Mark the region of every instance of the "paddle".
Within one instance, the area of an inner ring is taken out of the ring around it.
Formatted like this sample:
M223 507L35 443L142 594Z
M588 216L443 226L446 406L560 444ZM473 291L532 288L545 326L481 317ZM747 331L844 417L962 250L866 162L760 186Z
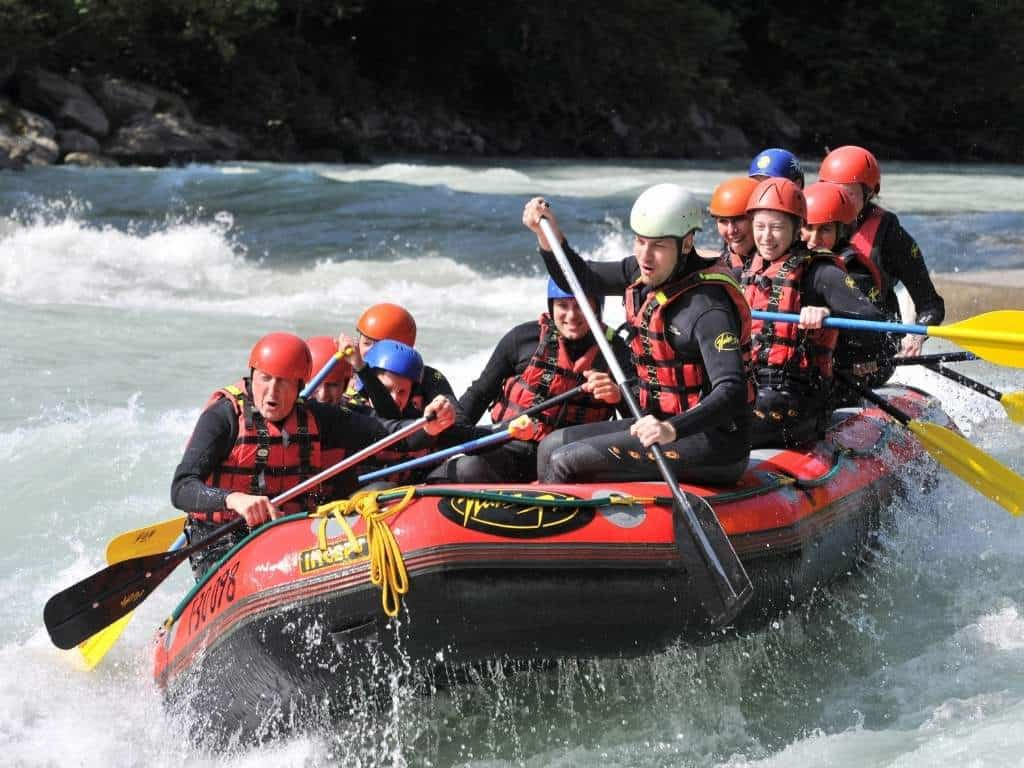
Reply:
M911 430L931 456L965 482L1015 515L1020 515L1024 508L1024 478L1019 475L951 430L936 424L915 419L897 408L876 393L858 383L845 373L837 372L836 376L846 386L855 391Z
M928 369L961 385L967 387L1000 403L1011 420L1018 423L1024 423L1024 391L1020 390L1008 393L1001 392L945 366L938 365L925 365Z
M117 641L133 616L133 612L129 612L115 622L78 644L78 648L87 670L93 669ZM107 556L107 562L110 564L139 555L131 553L124 557L116 557L129 550L115 552L115 558L111 556L111 549L108 545ZM182 531L166 550L172 552L184 546L187 540L185 535ZM177 522L177 530L181 531L185 518L180 517L168 522ZM151 537L145 540L144 546L152 546L155 540Z
M312 396L325 378L329 375L337 363L353 352L352 347L347 347L343 350L339 350L332 355L317 374L313 378L300 393L300 397L304 398L308 398Z
M1024 366L1024 330L1024 310L1000 310L972 317L949 326L929 326L872 321L834 317L827 317L823 325L830 327L888 333L905 333L949 339L980 357L996 364L1020 368ZM799 323L799 314L775 313L754 310L751 315L756 319L769 320L777 322Z
M650 447L661 475L673 495L675 538L683 567L689 573L697 596L707 613L711 626L718 626L732 619L752 596L753 588L741 563L710 505L701 506L698 514L687 500L666 460L660 445L654 444ZM644 415L627 384L627 379L602 331L601 326L549 222L542 218L540 225L581 311L630 411L638 419Z
M930 367L940 363L952 363L977 361L979 358L971 352L959 351L961 352L952 352L922 355L914 357L898 357L894 359L894 364L898 366L918 365Z
M244 524L244 519L240 517L217 528L206 538L175 551L134 558L113 564L51 597L44 608L44 622L54 644L61 649L70 649L129 613L150 594L192 553L200 550ZM426 417L417 420L324 470L272 499L274 506L281 505L423 428L428 421Z
M109 542L106 551L106 562L111 564L143 555L167 551L182 533L186 519L183 514L173 518L120 534Z

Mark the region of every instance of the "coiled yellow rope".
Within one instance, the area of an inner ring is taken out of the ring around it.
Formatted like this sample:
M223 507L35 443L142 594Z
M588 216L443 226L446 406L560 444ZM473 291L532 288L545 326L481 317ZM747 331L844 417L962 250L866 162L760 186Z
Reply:
M386 519L406 508L414 498L415 487L410 486L403 488L367 491L359 491L350 498L332 502L319 507L310 516L316 518L323 518L318 531L318 544L321 550L327 550L327 525L332 518L338 523L348 539L344 549L346 554L358 551L362 548L344 516L354 514L360 515L365 521L367 546L369 550L371 583L381 588L383 611L390 617L396 617L401 606L401 596L407 593L409 588L409 578L398 544L391 530L386 523ZM404 495L381 509L377 497L384 492L391 495L401 491Z

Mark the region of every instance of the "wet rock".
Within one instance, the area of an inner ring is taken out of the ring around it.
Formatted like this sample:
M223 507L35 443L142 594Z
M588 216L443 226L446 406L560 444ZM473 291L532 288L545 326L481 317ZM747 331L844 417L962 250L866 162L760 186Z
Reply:
M98 154L86 152L73 152L66 155L63 159L63 164L84 167L117 167L118 164L110 158Z
M124 164L143 164L160 166L193 162L211 162L236 159L244 144L244 140L228 129L202 125L173 114L164 113L138 115L119 129L105 147L105 153Z
M75 129L66 129L57 132L56 139L62 153L66 155L72 153L78 153L99 154L100 150L100 144L95 138Z
M94 79L91 84L91 91L110 119L116 125L122 125L138 114L155 112L158 101L158 96L154 89L116 77L103 76Z
M36 109L50 116L60 125L79 129L98 137L107 136L110 126L106 115L89 93L81 86L55 74L41 69L32 69L21 72L18 78L18 86L21 102L32 109Z
M0 150L6 157L7 167L19 167L25 165L46 165L54 163L59 155L59 149L54 137L56 132L52 123L42 116L28 110L20 108L4 100L0 100Z

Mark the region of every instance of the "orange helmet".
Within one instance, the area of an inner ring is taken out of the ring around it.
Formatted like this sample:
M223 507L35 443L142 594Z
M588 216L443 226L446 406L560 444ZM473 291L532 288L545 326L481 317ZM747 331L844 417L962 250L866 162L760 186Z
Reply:
M312 357L311 374L316 375L338 351L337 339L329 336L316 336L305 340ZM352 365L346 360L340 358L323 381L327 383L337 383L341 384L347 382L352 376Z
M856 219L858 212L856 204L850 196L846 189L834 183L818 182L807 187L804 191L804 195L806 203L806 223L810 225L826 224L830 222L837 222L849 225Z
M305 381L309 378L312 361L310 352L305 342L293 333L275 332L264 336L255 344L250 353L249 364L250 368L257 369L275 377Z
M844 184L849 183L859 183L868 187L877 195L880 191L880 167L874 155L868 150L858 146L846 145L831 151L823 160L819 170L819 181Z
M709 206L709 213L715 217L732 217L743 216L746 212L747 201L758 184L757 180L746 176L738 176L727 179L717 186L713 192Z
M760 182L752 192L747 202L746 211L750 213L757 210L774 210L789 214L803 220L806 215L806 205L803 193L793 181L784 178L772 177Z
M376 341L387 339L397 340L411 347L415 345L416 335L417 330L415 321L411 314L401 306L389 303L380 303L370 307L362 314L357 323L357 330L367 337Z

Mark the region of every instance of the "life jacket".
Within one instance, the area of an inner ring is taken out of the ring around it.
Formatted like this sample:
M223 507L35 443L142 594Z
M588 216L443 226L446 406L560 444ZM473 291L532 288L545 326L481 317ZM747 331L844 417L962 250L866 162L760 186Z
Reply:
M214 392L207 401L204 410L224 398L230 400L238 420L238 434L229 456L203 481L209 486L233 492L274 497L316 474L323 467L318 425L315 417L306 407L303 399L299 398L282 424L268 422L253 405L249 379L243 379L236 384L227 386ZM279 507L284 513L291 514L313 508L318 500L316 493L309 492ZM188 514L195 518L217 523L232 519L237 515L233 511L193 512Z
M417 450L404 450L392 446L377 453L372 460L366 462L366 472L404 462L430 453L433 449L429 447ZM374 415L376 414L371 401L363 392L350 387L343 396L343 405L357 412ZM403 413L403 418L418 418L423 415L424 398L414 390ZM388 475L385 480L397 484L402 484L415 481L418 470L412 469Z
M564 339L557 331L548 314L544 312L539 319L539 344L521 373L506 380L502 393L493 406L490 413L493 424L513 418L534 405L575 388L585 382L584 372L591 369L608 370L605 361L598 359L599 349L596 343L592 343L583 354L574 361L570 357ZM552 406L533 416L541 426L532 439L538 442L558 427L609 420L614 414L613 406L595 399L587 393L580 393L564 403ZM610 341L614 338L614 330L604 326L605 337Z
M754 319L753 324L753 354L758 380L783 383L789 379L811 384L818 380L832 379L832 363L839 332L832 327L812 330L800 329L796 323L777 323L773 321ZM743 290L752 310L799 314L802 303L802 283L809 267L815 261L826 260L846 270L841 259L828 251L809 251L799 245L783 257L771 262L766 261L758 254L742 277ZM772 374L781 374L779 380Z
M889 213L876 205L871 205L867 214L850 238L850 247L844 250L840 255L847 270L854 278L861 291L877 306L881 307L885 296L891 289L890 281L884 276L881 266L882 259L881 244L884 240L883 224L887 225ZM865 275L869 276L870 280L864 279Z
M683 360L668 341L665 310L687 292L701 285L714 285L724 289L738 312L740 320L739 348L741 352L747 386L747 399L752 405L756 397L752 374L750 308L730 269L717 264L690 274L650 292L642 299L643 284L638 280L627 289L625 296L626 319L634 333L630 341L632 357L638 375L640 407L644 412L663 418L681 413L695 406L711 389L702 359ZM720 339L723 346L738 340Z
M737 274L746 268L749 264L756 252L756 246L752 248L743 258L732 251L727 243L723 241L720 253L719 264L738 272Z

